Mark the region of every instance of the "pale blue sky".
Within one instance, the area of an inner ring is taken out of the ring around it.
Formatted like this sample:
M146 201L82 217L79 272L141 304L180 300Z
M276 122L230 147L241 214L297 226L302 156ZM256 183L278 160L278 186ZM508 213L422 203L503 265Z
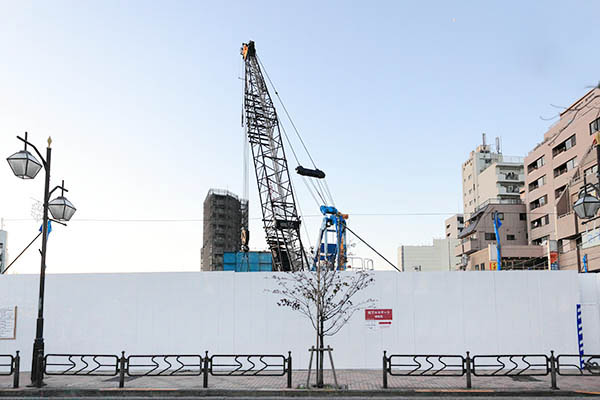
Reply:
M31 140L43 147L48 134L53 138L53 180L65 179L78 212L68 228L56 227L49 240L48 272L199 270L202 222L93 222L88 219L202 219L202 200L211 186L242 192L241 66L240 45L251 38L320 168L325 171L338 208L351 215L349 224L395 262L398 244L424 244L442 235L444 215L416 216L360 216L352 214L403 213L449 214L461 211L460 166L485 131L489 138L501 135L505 154L524 155L539 141L550 123L539 118L557 113L551 104L569 105L600 79L597 25L600 9L598 1L562 2L383 2L240 2L60 1L48 2L0 1L0 148L4 158L21 148L14 136L28 129ZM7 219L10 256L15 256L37 231L39 223L9 219L29 218L32 199L42 197L43 175L28 183L16 179L6 164L0 170L0 215ZM252 244L262 249L264 241L253 174L250 186ZM14 266L16 272L37 272L40 266L37 251L32 251ZM297 181L301 206L305 214L319 214L315 203ZM306 224L314 238L320 219L309 217ZM362 257L374 256L365 249L356 247Z

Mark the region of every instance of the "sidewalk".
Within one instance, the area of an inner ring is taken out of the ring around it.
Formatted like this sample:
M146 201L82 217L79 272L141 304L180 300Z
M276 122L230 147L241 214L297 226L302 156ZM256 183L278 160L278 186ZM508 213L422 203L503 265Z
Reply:
M147 394L155 391L167 396L198 394L218 396L259 396L263 395L280 396L316 395L314 390L302 390L306 384L307 370L294 370L293 375L293 389L287 389L287 380L286 376L276 377L261 377L241 376L234 377L208 376L208 389L202 389L202 377L194 376L125 377L125 389L118 389L119 377L49 376L45 378L46 386L40 391L36 388L27 387L30 381L28 373L21 373L19 389L12 389L12 377L0 376L0 397L15 396L72 396L131 395L137 392ZM388 389L382 389L382 370L339 370L337 373L338 382L344 389L337 392L332 389L323 390L329 395L349 396L423 395L434 393L473 395L525 394L538 395L548 394L559 395L585 394L600 395L600 376L558 376L558 391L551 391L550 377L472 377L472 389L466 389L466 377L404 377L388 376ZM331 371L325 371L325 383L333 386L334 381ZM314 383L314 370L310 380Z

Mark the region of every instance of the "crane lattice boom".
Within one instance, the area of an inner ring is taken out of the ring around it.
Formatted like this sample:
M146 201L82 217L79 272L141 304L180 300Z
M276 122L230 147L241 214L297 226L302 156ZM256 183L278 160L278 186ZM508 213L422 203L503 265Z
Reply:
M279 271L295 271L304 269L309 265L301 242L300 233L301 220L298 214L291 182L277 115L258 61L253 40L242 46L242 54L245 64L244 114L246 134L250 144L255 169L267 243L273 255L273 269Z

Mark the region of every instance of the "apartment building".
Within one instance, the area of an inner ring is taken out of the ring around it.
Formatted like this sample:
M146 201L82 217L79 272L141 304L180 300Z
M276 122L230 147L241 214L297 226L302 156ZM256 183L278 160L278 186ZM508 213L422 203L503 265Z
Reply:
M505 156L501 153L499 138L496 138L496 151L492 151L491 146L486 144L485 134L483 134L482 144L470 153L468 160L463 163L462 168L463 194L463 209L465 217L469 218L481 204L490 199L500 199L504 200L519 199L521 190L524 184L524 173L523 158L519 157Z
M528 212L527 226L530 244L541 244L551 241L560 240L557 244L560 253L566 249L575 248L575 243L570 243L574 237L576 242L579 233L575 230L581 228L579 223L575 223L570 203L577 194L574 190L582 184L578 180L571 182L577 176L584 176L579 166L585 156L587 165L592 165L596 155L589 156L594 134L600 127L599 113L600 105L600 89L596 88L591 90L560 114L560 118L544 135L544 139L525 157L525 192L524 197ZM561 210L560 223L565 224L570 219L574 222L563 229L559 224L560 234L557 234L557 202L564 197ZM571 184L575 185L568 195L562 196ZM568 267L573 268L582 257L577 257L576 262Z
M465 223L465 227L459 235L460 243L455 249L455 256L461 258L461 270L493 270L497 268L496 236L494 226L494 213L498 211L498 217L502 224L499 229L503 269L542 269L547 268L547 260L543 258L544 250L542 246L528 246L526 206L518 199L489 199L478 207Z
M464 227L464 214L456 214L449 218L444 221L445 229L445 237L448 239L457 239L459 234L461 233Z

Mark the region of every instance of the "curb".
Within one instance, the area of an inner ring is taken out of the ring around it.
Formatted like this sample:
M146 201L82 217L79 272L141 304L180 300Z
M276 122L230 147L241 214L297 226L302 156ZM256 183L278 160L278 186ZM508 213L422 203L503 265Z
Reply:
M301 389L279 390L230 390L208 389L180 389L158 388L131 388L127 389L34 389L27 390L17 389L0 389L0 398L15 397L21 398L58 397L76 398L89 397L159 397L163 398L194 397L319 397L428 397L436 396L451 397L480 397L485 396L492 397L551 397L600 396L600 392L549 390L515 391L484 389L428 389L396 390L392 389L384 390L311 390Z

